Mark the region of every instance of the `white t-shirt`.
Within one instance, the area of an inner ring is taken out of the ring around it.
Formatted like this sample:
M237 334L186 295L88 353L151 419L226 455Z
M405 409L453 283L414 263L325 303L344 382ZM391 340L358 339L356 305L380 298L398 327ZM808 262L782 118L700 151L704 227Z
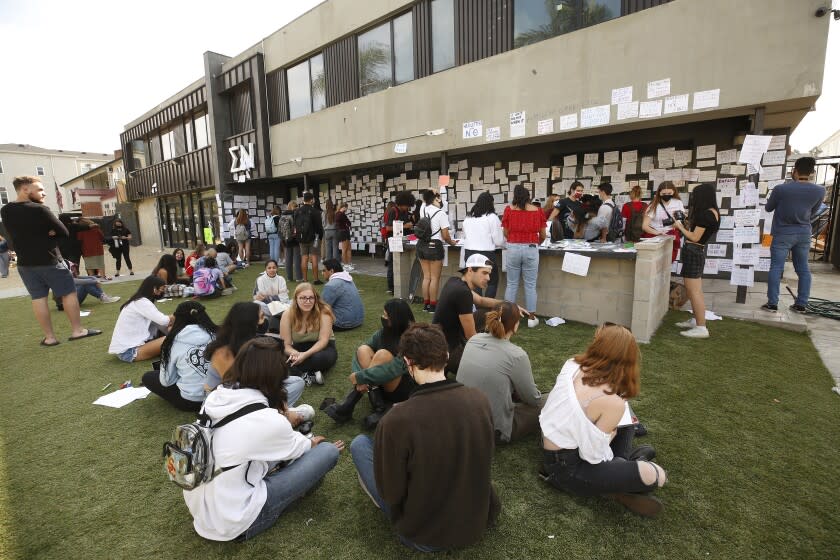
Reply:
M493 251L497 248L505 246L505 242L501 223L497 215L493 213L476 218L474 217L469 217L463 220L462 225L464 236L464 248L468 250L481 251Z
M169 323L169 317L158 310L154 304L148 298L141 298L130 303L122 309L115 324L108 352L115 355L121 354L127 350L141 346L151 338L154 333L152 329L153 324L163 328L167 327Z
M660 204L657 204L653 216L647 210L647 215L651 216L650 221L650 227L663 234L672 229L673 229L673 226L663 226L662 222L668 217L665 211ZM679 197L675 196L667 202L662 202L670 215L673 217L675 211L681 211L685 212L685 208L682 201Z
M450 225L447 213L444 210L433 205L428 205L421 210L421 217L426 216L430 218L432 235L431 239L443 240L441 230L444 228L449 229Z

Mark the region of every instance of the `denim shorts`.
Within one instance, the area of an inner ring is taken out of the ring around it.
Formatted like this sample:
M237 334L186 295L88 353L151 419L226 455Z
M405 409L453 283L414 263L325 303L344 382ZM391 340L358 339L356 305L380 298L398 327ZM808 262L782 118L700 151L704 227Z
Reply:
M67 267L62 263L38 266L18 266L18 271L25 286L32 299L35 300L47 297L51 288L56 297L62 297L75 292L75 286L72 275Z
M136 357L138 353L138 347L134 347L128 349L117 355L118 358L122 361L130 363L135 361Z

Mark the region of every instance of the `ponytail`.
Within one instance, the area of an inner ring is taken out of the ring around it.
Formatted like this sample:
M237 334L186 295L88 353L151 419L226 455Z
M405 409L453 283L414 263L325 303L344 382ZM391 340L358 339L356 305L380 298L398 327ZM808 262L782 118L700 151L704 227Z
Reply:
M491 311L486 314L485 319L485 330L495 338L502 339L514 330L520 319L520 314L519 307L514 303L508 301L504 301Z

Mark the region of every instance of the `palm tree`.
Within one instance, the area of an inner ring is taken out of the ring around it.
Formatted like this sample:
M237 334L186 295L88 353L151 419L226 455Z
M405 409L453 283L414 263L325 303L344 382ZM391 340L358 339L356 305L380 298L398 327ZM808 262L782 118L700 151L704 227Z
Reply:
M540 26L518 35L514 40L514 47L516 48L541 41L585 27L590 26L616 17L620 14L614 14L605 4L596 4L592 5L586 0L545 0L545 13L548 21Z
M391 66L391 60L390 45L379 43L371 43L359 52L360 84L360 91L362 96L385 89L392 85Z

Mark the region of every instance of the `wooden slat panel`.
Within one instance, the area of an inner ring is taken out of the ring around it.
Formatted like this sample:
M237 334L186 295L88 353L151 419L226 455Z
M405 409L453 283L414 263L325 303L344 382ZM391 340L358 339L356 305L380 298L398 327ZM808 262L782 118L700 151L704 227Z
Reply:
M324 49L325 74L326 80L326 96L327 106L333 106L359 97L358 54L358 47L355 36L352 35L329 45Z
M422 78L432 74L432 51L431 20L431 0L422 0L414 5L412 9L414 54L414 63L416 78Z
M456 0L456 64L460 65L472 62L510 50L513 44L513 5L511 0Z

